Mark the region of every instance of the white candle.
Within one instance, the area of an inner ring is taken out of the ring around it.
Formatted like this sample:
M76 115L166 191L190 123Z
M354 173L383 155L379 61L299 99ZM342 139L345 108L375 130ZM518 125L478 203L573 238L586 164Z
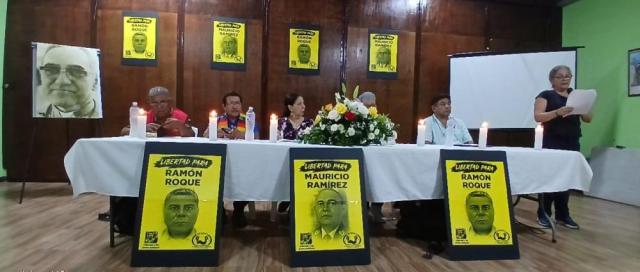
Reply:
M535 149L542 149L543 139L543 133L544 129L539 122L535 129L534 150Z
M417 146L423 146L425 145L426 127L424 124L424 119L421 119L418 124L417 131L417 138L416 140Z
M147 116L146 112L142 109L140 109L136 117L136 124L135 129L136 131L134 135L139 138L143 139L146 138L146 126Z
M278 131L277 126L278 121L277 120L277 115L273 114L272 113L270 117L269 136L269 141L274 143L277 142Z
M208 125L209 139L211 141L216 141L217 139L217 114L215 110L214 110L210 112L209 119L209 127Z
M479 148L486 148L487 140L488 128L488 124L487 122L483 122L479 130L479 135L478 144Z

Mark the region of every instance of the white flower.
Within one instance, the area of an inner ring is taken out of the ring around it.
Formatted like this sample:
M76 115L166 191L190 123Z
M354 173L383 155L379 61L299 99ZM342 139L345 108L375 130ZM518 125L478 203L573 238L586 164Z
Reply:
M338 129L342 134L344 131L344 126L342 124L338 124Z
M352 136L355 135L355 129L353 127L349 127L347 130L347 134L348 136Z
M392 131L392 136L395 142L396 139L397 141L397 135L396 131Z
M325 130L326 126L325 124L320 124L320 130Z
M373 123L369 125L369 130L374 130L375 127Z
M304 129L303 133L306 134L310 134L311 130L311 127L306 127L308 128Z
M368 139L372 140L373 138L374 140L375 136L373 133L369 133L368 135Z
M345 103L350 111L355 111L359 108L358 104L360 103L356 101L346 100Z
M332 119L330 120L334 120L336 121L340 119L340 116L338 112L334 109L332 110L328 113L327 118Z
M364 106L364 105L360 103L358 106L358 112L363 115L365 116L369 114L369 112L368 108Z
M338 126L337 124L332 124L334 125L331 125L330 129L333 133L334 132L338 130Z
M380 131L378 130L380 129L375 129L374 134L377 135L378 135Z

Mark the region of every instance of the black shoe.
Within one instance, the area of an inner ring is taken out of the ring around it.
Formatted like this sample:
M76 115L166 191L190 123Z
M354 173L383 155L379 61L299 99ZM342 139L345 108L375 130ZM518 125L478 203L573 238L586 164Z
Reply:
M277 211L280 213L285 213L289 208L290 202L286 201L282 202L281 201L278 205Z
M234 210L232 214L232 225L233 227L238 229L246 227L248 224L243 210Z
M99 213L98 216L98 220L101 221L109 222L111 220L111 216L110 212L105 212L103 213Z

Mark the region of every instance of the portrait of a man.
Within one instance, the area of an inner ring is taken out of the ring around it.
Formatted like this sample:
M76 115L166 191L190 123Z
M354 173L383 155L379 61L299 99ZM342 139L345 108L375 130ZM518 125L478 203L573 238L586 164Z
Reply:
M481 235L490 235L495 231L493 226L494 218L494 210L493 201L489 194L483 191L473 191L467 195L465 203L466 210L469 221L473 227L468 231L472 234Z
M238 48L237 50L238 43L236 38L232 36L225 36L222 40L222 52L224 57L228 58L232 58L236 56L237 54Z
M346 233L345 227L345 223L347 212L346 200L341 193L333 189L322 189L317 195L313 203L313 212L317 226L313 233L314 237L317 239L325 240L342 239Z
M147 43L147 37L146 33L138 32L133 34L132 38L132 42L134 50L134 52L138 54L142 54L146 51Z
M98 53L97 49L38 43L36 49L33 76L33 117L58 118L102 118Z
M311 54L311 47L307 44L300 44L297 49L298 60L300 64L308 64L310 60Z
M629 95L633 96L640 95L640 49L631 50L629 54Z
M195 191L185 188L181 188L173 190L166 195L163 208L163 216L166 229L162 234L163 239L187 239L191 241L192 237L197 233L194 227L198 217L199 209L199 203L198 196Z
M386 47L379 47L376 52L376 65L379 67L388 67L391 63L391 52L390 48Z

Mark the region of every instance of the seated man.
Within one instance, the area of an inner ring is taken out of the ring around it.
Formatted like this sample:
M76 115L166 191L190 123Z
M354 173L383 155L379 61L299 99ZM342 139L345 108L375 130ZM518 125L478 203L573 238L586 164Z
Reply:
M382 212L382 207L384 203L377 203L371 202L371 206L370 210L373 216L373 221L371 222L378 224L385 223ZM375 94L369 91L364 92L358 96L358 100L364 104L367 108L373 107L377 107L376 102L376 98Z
M175 136L190 137L195 135L189 123L189 119L187 114L180 110L172 106L172 99L167 88L163 87L154 87L149 90L148 101L151 109L147 114L147 119L146 132L156 132L158 137L168 137ZM102 213L98 218L108 218L114 221L120 233L127 234L133 234L133 229L137 207L138 197L115 197L114 201L114 205L111 209L111 216ZM128 135L130 128L127 126L121 130L121 135Z
M188 115L178 108L173 107L173 100L167 88L158 86L150 89L148 96L148 102L152 109L147 113L146 132L157 133L157 137L176 137L174 136L190 137L194 136L194 132L189 124L189 119ZM127 126L121 130L121 135L128 135L130 128Z
M218 132L217 130L218 138L237 139L244 139L246 128L246 115L242 114L242 98L240 94L235 92L229 92L223 96L222 102L225 113L222 115L218 116L217 124ZM244 214L244 209L249 202L247 201L233 201L234 210L232 216L232 223L235 228L244 228L248 224ZM259 129L256 121L254 129L255 138L259 138L258 135ZM203 137L208 137L209 133L208 129L203 132Z
M447 133L452 133L454 134L449 136L453 138L453 144L472 144L473 140L471 137L467 128L462 120L450 116L451 112L451 99L449 95L444 94L433 97L431 105L433 114L425 119L425 123L430 129L426 134L426 142L430 144L444 145L446 143ZM453 129L448 129L451 125Z

